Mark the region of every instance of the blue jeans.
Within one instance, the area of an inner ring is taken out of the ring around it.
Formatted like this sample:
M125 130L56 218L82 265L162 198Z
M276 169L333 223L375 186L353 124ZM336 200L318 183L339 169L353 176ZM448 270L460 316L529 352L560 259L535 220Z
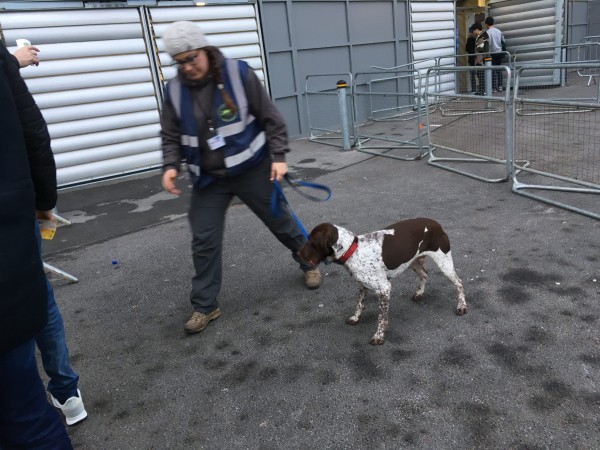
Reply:
M34 339L30 340L5 354L0 355L0 448L6 450L21 448L40 450L73 450L70 441L57 411L48 403L42 382L38 374L35 356L35 346Z
M40 331L36 337L36 342L41 354L43 367L50 380L48 384L48 390L56 400L62 404L69 398L77 395L77 389L79 377L70 366L69 359L68 349L65 342L65 335L63 319L56 303L54 293L51 285L46 278L48 294L48 321L45 327ZM36 230L38 242L41 251L41 239L39 228L36 223Z

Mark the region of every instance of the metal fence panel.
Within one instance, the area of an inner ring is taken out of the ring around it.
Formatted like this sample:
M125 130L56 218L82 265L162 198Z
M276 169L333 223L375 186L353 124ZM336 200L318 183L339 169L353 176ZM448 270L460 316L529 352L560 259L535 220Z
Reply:
M532 89L522 87L521 82L532 71L538 70L540 66L528 66L517 69L515 81L514 100L515 160L512 192L595 218L600 220L600 202L596 196L600 194L600 85L589 85L576 73L584 69L600 68L600 64L556 64L550 68L562 71L565 82L562 86Z
M356 149L363 152L403 160L417 160L428 154L423 139L424 132L425 114L421 91L421 76L419 70L413 69L394 69L356 73L354 78L353 97L353 103L355 108L356 128ZM358 111L368 111L368 115L362 120L358 113Z
M476 68L472 67L434 67L427 71L425 92L429 153L429 164L486 182L501 182L509 180L512 161L512 99L508 91L500 92L492 92L491 79L494 72L501 71L510 86L511 70L506 66L489 66ZM456 89L454 93L440 92L434 87L438 84L434 80L452 75L456 81ZM479 96L477 91L483 91Z

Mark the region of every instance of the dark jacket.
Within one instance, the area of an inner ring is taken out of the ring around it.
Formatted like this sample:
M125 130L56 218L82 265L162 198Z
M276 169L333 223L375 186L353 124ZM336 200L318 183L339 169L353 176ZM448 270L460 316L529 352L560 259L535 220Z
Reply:
M51 148L51 142L46 122L20 75L19 61L2 46L2 52L1 58L7 61L7 74L9 78L24 136L36 197L36 210L46 211L55 208L57 200L57 186L55 161Z
M484 60L489 57L489 38L486 31L482 31L476 39L475 45L477 54L476 57L476 65L483 65Z
M473 66L471 65L475 65L476 59L476 47L475 43L476 41L475 37L471 36L470 35L467 39L465 47L466 52L469 56L468 57L468 65Z
M41 135L45 129L33 118L41 116L8 51L0 44L0 134L1 138L0 151L0 354L4 353L32 338L47 322L47 297L46 282L35 234L35 220L36 196L28 159L28 152L34 156L34 161L47 159L43 157L36 158L41 152L25 144L25 137L28 133L21 125L36 124ZM49 199L40 197L42 209L52 206L51 194ZM21 113L30 115L24 118Z
M486 32L484 31L479 34L475 40L475 50L477 53L477 58L474 65L483 65L484 60L490 56L490 41Z
M285 155L289 150L287 130L284 120L267 93L254 71L250 70L244 86L248 104L249 111L256 119L265 132L271 159L276 162L285 162ZM213 78L209 75L198 81L187 80L182 74L178 73L179 81L188 87L192 98L194 109L194 115L199 128L199 141L201 149L201 168L203 172L216 176L223 176L225 172L223 151L210 151L207 141L212 135L209 131L207 124L207 112L211 112L215 85ZM175 168L179 171L181 162L183 158L180 145L181 135L180 123L173 105L167 97L163 104L163 109L161 117L161 130L163 157L163 169ZM221 64L224 58L219 51L217 63Z

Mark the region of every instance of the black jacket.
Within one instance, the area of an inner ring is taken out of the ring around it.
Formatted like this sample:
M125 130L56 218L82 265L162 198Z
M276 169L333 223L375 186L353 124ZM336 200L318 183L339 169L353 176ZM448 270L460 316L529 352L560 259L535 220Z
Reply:
M36 206L42 209L51 208L56 194L46 193L36 196L32 174L36 166L37 177L47 175L49 170L48 156L44 154L45 148L37 148L32 142L49 143L49 137L41 138L46 129L45 124L13 61L12 57L4 47L0 44L0 354L5 353L35 336L47 322L47 298L46 281L34 231ZM45 185L44 180L38 180L38 185ZM32 140L26 145L26 137ZM29 159L32 163L30 171Z
M468 59L468 64L471 65L475 65L476 57L475 52L476 54L476 47L475 43L476 41L475 37L471 36L470 35L467 39L465 47L466 53L469 54Z
M51 148L50 139L46 122L41 113L21 76L18 60L1 45L0 59L6 59L7 68L7 74L9 78L24 136L36 197L36 209L46 211L56 207L57 195L56 166Z

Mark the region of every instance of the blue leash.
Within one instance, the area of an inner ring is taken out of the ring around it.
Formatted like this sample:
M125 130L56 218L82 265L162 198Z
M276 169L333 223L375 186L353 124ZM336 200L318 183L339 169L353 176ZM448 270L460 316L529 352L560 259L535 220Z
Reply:
M306 198L313 201L323 202L329 200L332 195L331 189L325 185L299 180L292 180L287 173L283 179L296 191L301 195ZM274 217L279 217L281 213L280 205L280 201L287 205L290 212L296 223L305 237L308 238L308 233L292 209L288 201L283 192L281 185L275 180L273 183L273 189L271 197L271 212ZM322 198L307 194L300 189L300 187L307 187L323 191L327 194L325 198Z

